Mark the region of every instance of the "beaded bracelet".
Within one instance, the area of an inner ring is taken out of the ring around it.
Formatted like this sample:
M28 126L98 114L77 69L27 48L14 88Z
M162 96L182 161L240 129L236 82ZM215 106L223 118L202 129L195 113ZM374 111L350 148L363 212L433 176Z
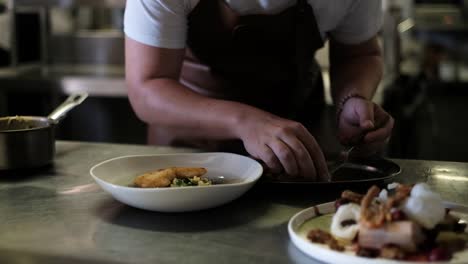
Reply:
M340 116L343 110L344 106L349 99L354 98L359 98L364 100L368 100L367 98L359 94L355 93L349 93L349 94L342 98L340 102L337 107L337 112L336 114L337 126L339 123Z

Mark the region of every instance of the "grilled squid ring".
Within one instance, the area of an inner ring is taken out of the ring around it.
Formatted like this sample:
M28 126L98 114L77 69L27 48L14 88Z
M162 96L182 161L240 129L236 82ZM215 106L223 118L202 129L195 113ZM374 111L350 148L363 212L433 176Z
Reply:
M350 204L341 205L338 209L334 215L332 219L331 230L331 234L338 239L347 240L351 241L355 238L358 232L359 228L359 220L361 212L361 209L359 205L352 203L348 203Z

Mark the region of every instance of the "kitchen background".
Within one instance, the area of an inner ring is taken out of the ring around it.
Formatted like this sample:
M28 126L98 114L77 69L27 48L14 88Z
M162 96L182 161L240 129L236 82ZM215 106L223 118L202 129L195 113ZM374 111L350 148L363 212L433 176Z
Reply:
M0 116L13 115L47 115L70 93L85 91L91 95L81 106L72 111L57 129L58 139L103 142L146 144L146 127L134 115L127 98L124 77L124 38L122 27L125 0L0 0ZM385 16L380 38L384 48L385 64L385 77L374 99L395 117L397 123L386 155L393 158L463 161L468 160L468 49L468 0L434 1L386 0L383 5ZM325 144L339 148L333 137L333 118L329 118L317 136ZM316 56L322 66L327 91L329 91L327 51L326 47ZM327 114L333 114L330 97L328 92L326 96L329 107Z

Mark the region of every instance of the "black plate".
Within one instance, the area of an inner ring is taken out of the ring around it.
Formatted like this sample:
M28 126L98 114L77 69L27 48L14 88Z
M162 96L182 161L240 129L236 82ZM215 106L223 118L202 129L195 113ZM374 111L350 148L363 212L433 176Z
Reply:
M281 176L274 176L264 175L261 181L262 183L279 185L324 186L346 185L351 184L376 184L383 181L391 179L400 173L401 169L399 165L390 160L382 158L371 158L373 159L359 160L355 160L350 164L345 164L334 172L332 176L332 180L328 182L317 182L304 179L300 179ZM372 169L366 169L366 166Z

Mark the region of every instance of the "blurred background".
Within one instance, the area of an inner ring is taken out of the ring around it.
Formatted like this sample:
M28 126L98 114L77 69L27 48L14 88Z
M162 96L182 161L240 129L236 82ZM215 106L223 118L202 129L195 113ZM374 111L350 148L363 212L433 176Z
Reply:
M57 128L57 139L99 142L146 144L146 126L136 118L128 101L124 78L124 37L122 29L125 0L0 0L0 116L13 115L47 115L70 93L87 91L91 96L82 105L74 110ZM407 0L384 0L384 26L380 34L385 60L385 76L374 99L395 117L396 123L393 137L387 151L387 157L396 158L459 161L468 161L468 125L465 119L468 113L468 0L433 1ZM333 109L329 93L327 46L316 55L323 68L329 110L327 114L333 115ZM329 118L317 136L322 139L322 145L330 145L339 148L335 140L328 136L333 135L333 118Z

